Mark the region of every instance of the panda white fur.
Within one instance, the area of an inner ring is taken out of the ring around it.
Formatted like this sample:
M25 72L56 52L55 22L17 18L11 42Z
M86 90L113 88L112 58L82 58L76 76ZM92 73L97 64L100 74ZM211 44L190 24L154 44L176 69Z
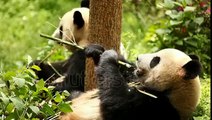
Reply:
M166 120L187 120L192 117L192 113L195 109L198 104L200 97L200 83L198 75L200 74L201 70L201 65L198 58L195 55L189 56L182 52L178 50L174 49L164 49L155 53L139 55L137 59L137 67L134 73L137 77L136 81L143 84L139 87L139 90L145 91L154 95L158 98L154 98L144 94L140 93L137 88L128 85L122 73L119 68L120 66L117 62L119 58L116 52L112 50L105 51L101 56L98 66L96 67L96 71L98 82L98 89L81 94L78 98L74 99L72 104L73 112L65 114L60 116L60 120L136 120L140 119L149 120L161 119Z
M75 8L68 12L64 14L62 18L61 17L59 25L58 27L54 32L52 36L58 38L62 39L66 41L73 42L71 43L75 42L78 45L82 47L84 47L88 45L89 44L88 39L88 35L89 31L88 26L89 28L89 9L85 7L81 7L79 8ZM72 46L66 46L69 51L74 52L76 48Z
M60 21L58 28L55 30L52 36L53 37L62 39L69 42L76 42L76 44L82 47L86 47L86 46L91 43L88 41L89 25L89 8L87 8L89 3L89 1L87 0L85 0L81 2L81 7L79 8L75 8L68 12L64 14ZM123 56L124 54L124 57L127 57L128 55L122 42L120 44L120 51ZM71 46L66 46L66 47L69 51L73 52L77 49L75 47ZM87 7L82 7L82 6L86 6Z

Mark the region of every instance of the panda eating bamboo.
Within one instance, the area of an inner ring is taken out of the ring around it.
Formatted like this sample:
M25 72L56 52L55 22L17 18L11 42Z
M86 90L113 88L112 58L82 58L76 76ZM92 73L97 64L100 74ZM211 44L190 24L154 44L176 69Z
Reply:
M192 117L192 113L198 104L200 97L200 86L199 75L201 71L201 65L197 56L193 55L188 55L176 49L167 48L154 53L139 55L136 62L136 68L133 73L127 74L135 76L133 81L142 84L136 87L128 85L128 77L123 75L123 71L120 71L120 65L118 64L119 56L114 50L107 50L103 52L99 60L97 60L96 72L98 83L98 88L87 92L72 100L72 106L73 112L64 114L59 117L60 120L141 120L188 120ZM96 51L102 51L92 46L89 48L91 52L85 53L92 58L92 54L97 54ZM151 97L139 91L145 91L157 97ZM93 61L96 61L95 57Z
M36 70L34 70L38 78L38 80L42 79L44 80L55 81L47 84L50 86L55 86L54 92L55 91L62 91L67 90L70 92L75 93L79 93L84 92L84 88L85 68L85 60L86 58L84 50L80 50L73 46L66 46L68 45L64 46L73 54L67 59L62 61L54 62L49 64L40 60L35 60L29 65L36 65L40 67L41 69L40 71ZM65 41L70 42L82 47L85 47L92 43L88 42L88 37L89 29L88 31L89 23L89 0L82 0L81 3L81 7L72 9L72 10L64 14L63 16L60 20L59 24L57 28L54 32L52 36L52 37L61 39ZM121 42L120 47L120 48L123 54L125 50ZM62 77L59 76L62 75Z

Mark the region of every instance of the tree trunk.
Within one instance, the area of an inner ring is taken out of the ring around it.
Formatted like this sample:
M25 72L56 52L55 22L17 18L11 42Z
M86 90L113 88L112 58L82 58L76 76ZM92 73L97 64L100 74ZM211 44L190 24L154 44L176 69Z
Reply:
M122 10L122 0L90 0L90 10L89 29L90 31L88 39L90 43L94 43L102 45L106 49L113 49L119 52L120 43L121 35L121 30ZM86 68L85 87L85 91L90 90L97 87L95 86L97 86L95 77L93 61L91 59L87 59L86 62Z

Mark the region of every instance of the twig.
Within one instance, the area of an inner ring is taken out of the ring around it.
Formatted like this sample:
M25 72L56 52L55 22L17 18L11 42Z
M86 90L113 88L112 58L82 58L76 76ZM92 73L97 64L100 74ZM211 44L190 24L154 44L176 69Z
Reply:
M67 35L64 33L65 32L59 29L59 32L62 32L64 36L65 35L72 43L76 43L75 38L72 31L70 30L68 31L72 34L73 40ZM49 22L46 22L49 24L53 27L57 29L59 28Z
M47 62L48 65L53 69L55 73L61 77L63 76L54 68L50 62Z
M154 98L156 98L158 97L154 95L144 91L137 88L136 89L141 93L147 95Z
M58 38L54 38L48 35L42 34L39 35L42 37L47 38L54 41L62 43L66 45L72 46L82 50L85 49L83 47L79 46L76 44L71 43L66 41L64 41Z
M138 87L142 86L144 85L140 82L131 82L127 84L131 87L135 87L138 91L139 92L148 96L156 99L157 97L158 99L158 97L152 94L145 91L139 89Z
M129 64L122 61L118 61L118 63L122 65L128 67L126 68L130 68L133 67Z
M46 56L45 55L45 59L44 57L40 62L41 64L43 62L51 56L55 51L53 50L51 50L49 54Z
M84 48L80 46L76 45L78 44L68 42L60 39L58 38L54 38L48 35L42 34L41 32L40 36L46 38L47 38L54 41L67 45L76 47L77 48L83 50ZM118 61L118 63L127 67L127 68L131 68L132 66L129 64L122 61Z

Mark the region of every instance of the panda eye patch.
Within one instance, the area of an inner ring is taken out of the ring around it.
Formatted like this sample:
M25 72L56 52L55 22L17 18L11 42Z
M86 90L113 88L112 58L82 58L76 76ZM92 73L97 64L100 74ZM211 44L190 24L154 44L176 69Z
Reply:
M63 26L60 26L59 30L59 34L62 39L63 36Z
M160 61L160 57L157 56L153 58L150 63L150 68L152 68L156 66Z

